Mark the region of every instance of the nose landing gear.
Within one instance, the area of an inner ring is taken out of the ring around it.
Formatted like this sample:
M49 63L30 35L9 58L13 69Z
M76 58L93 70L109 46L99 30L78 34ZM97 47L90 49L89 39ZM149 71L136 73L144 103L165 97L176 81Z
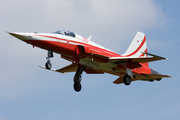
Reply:
M52 65L50 61L51 60L47 61L45 65L46 69L51 69L52 67Z
M46 64L45 65L46 69L48 69L48 70L52 68L52 64L51 63L50 58L53 57L53 53L52 50L48 50L48 54L46 58L47 60Z

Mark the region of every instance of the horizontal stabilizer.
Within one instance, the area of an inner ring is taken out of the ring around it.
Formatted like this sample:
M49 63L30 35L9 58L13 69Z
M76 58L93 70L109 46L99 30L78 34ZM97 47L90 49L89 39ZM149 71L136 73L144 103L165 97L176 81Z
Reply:
M152 56L156 58L167 60L169 60L169 59L159 56L149 53L143 52L141 53L146 54Z
M161 78L172 77L168 75L155 74L140 74L149 78L155 78L153 79Z

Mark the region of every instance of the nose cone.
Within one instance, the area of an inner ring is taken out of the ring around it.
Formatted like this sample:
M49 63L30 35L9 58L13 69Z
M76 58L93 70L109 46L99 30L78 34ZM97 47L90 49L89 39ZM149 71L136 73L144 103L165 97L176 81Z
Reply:
M21 33L9 32L9 34L21 40L27 40L28 36L26 33Z

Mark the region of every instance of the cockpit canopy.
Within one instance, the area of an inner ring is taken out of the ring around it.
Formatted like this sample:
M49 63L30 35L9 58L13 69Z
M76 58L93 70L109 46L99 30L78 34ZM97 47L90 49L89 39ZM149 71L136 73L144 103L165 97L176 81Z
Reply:
M57 34L59 34L68 36L75 37L75 34L72 32L65 30L59 30L55 32L52 33Z

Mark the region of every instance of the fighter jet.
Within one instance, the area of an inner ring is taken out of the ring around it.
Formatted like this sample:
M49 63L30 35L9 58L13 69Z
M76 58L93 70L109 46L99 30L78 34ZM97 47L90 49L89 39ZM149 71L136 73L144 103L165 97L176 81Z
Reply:
M47 61L44 66L39 66L42 68L53 71L62 73L75 72L74 80L74 84L73 86L75 91L78 92L81 90L82 86L81 87L82 73L83 71L89 74L102 74L106 73L113 74L119 77L112 83L119 84L123 83L126 85L130 85L131 81L135 81L140 80L153 82L154 80L159 81L165 77L171 77L168 75L163 75L154 70L149 67L149 62L161 60L168 60L167 58L161 57L147 52L146 35L141 32L137 32L137 33L126 52L121 55L110 50L97 44L91 40L91 34L87 39L73 32L65 30L59 30L51 33L39 33L35 32L33 33L29 33L9 32L9 34L33 46L35 46L45 50L47 50L47 58L46 56ZM51 59L54 53L60 54L62 58L71 62L71 64L67 66L60 69L52 69Z

